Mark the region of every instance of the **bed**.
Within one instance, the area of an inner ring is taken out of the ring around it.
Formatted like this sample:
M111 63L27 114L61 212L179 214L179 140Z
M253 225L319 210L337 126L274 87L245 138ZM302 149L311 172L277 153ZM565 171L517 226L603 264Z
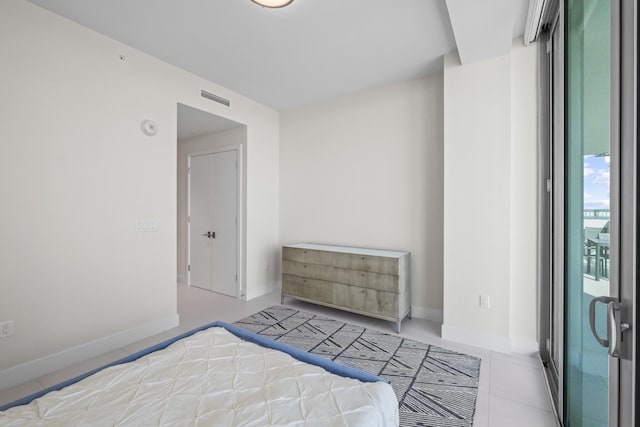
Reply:
M399 424L398 403L391 386L378 377L332 362L223 322L215 322L184 334L101 368L0 408L0 426L146 426L394 426Z

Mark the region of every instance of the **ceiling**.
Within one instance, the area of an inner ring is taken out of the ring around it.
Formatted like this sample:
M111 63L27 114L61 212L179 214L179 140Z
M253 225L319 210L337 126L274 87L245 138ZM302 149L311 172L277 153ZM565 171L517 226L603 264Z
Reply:
M34 3L101 33L234 91L281 111L303 106L377 86L440 72L442 68L442 55L458 49L463 64L509 52L512 37L523 35L529 0L295 0L290 6L280 9L263 8L248 0L29 0Z

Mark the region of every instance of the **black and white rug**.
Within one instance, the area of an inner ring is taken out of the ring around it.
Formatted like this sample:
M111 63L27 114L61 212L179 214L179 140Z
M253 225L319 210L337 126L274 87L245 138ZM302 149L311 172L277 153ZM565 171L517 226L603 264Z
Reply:
M376 375L386 380L393 388L399 401L400 425L410 427L467 427L472 425L478 386L481 359L395 335L384 333L332 319L281 306L274 306L234 323L243 328L285 343L303 350Z

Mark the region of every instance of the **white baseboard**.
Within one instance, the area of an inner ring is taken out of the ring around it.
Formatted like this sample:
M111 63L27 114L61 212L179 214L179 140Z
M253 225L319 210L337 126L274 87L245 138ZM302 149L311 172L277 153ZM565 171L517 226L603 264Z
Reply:
M180 316L176 314L160 319L86 343L28 362L0 371L0 383L3 389L26 382L89 359L117 349L178 326Z
M443 324L441 331L441 337L446 340L454 341L473 346L504 353L511 353L511 342L508 336L505 336L482 332L469 330L450 326Z
M435 322L442 324L443 321L443 311L438 309L434 309L425 307L412 306L411 313L412 313L412 317L429 320Z

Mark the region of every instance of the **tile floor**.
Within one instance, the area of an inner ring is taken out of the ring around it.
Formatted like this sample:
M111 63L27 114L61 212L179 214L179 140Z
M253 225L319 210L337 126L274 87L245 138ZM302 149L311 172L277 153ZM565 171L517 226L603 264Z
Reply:
M557 425L539 361L536 357L525 355L507 355L440 339L440 325L434 322L415 318L404 320L402 324L402 336L477 356L482 358L479 389L473 427L504 427L516 425L520 427L553 427ZM179 327L124 347L101 356L5 390L0 390L0 405L7 403L88 371L135 352L180 333L216 320L233 322L270 306L280 304L280 293L273 293L248 301L242 301L185 285L178 285L178 310L180 317ZM392 323L305 303L287 298L285 305L371 328L394 333Z

